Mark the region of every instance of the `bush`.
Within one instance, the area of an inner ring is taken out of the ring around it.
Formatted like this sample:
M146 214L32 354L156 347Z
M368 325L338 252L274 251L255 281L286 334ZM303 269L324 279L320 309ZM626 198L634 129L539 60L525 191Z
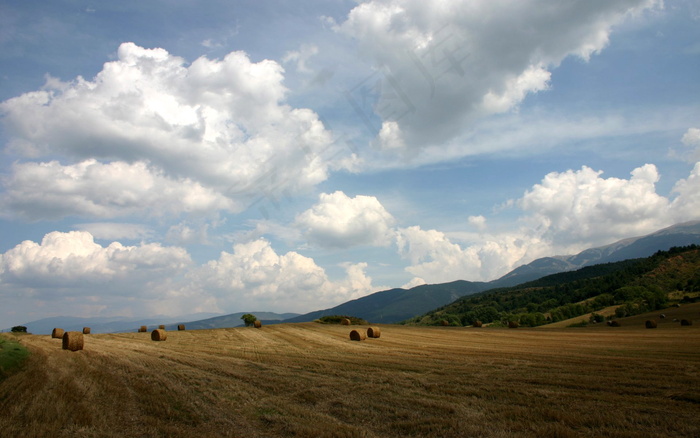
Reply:
M11 332L18 333L27 333L27 327L25 326L15 326L11 328Z
M341 324L343 319L349 319L352 325L366 325L369 323L365 320L357 317L342 315L333 315L329 316L324 316L314 321L323 324Z

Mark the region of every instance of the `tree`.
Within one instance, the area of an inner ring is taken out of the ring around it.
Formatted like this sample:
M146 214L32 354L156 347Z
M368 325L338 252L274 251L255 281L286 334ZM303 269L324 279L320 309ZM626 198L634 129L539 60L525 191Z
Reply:
M11 332L17 332L26 333L27 331L27 327L25 326L15 326L11 328Z
M255 315L251 314L247 313L249 314L244 314L241 318L244 322L246 326L250 326L254 324L257 319L257 318Z

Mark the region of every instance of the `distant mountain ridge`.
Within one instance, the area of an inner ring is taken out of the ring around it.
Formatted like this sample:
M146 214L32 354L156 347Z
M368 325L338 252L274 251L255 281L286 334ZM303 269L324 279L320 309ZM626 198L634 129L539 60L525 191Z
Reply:
M650 256L659 251L665 251L672 247L700 244L700 220L674 225L644 236L624 239L614 243L600 247L588 249L574 255L545 257L519 267L500 278L489 282L471 282L462 280L443 284L423 285L406 290L399 288L382 291L326 309L311 312L283 322L303 322L312 321L326 315L350 315L375 323L396 323L427 312L450 303L461 297L496 288L514 286L553 274L580 269L587 266Z
M143 325L156 327L162 324L176 324L184 320L191 320L205 318L209 318L219 314L209 313L194 313L175 317L169 316L139 317L88 317L90 318L60 316L45 318L20 325L26 326L29 332L35 334L50 334L54 328L58 327L68 331L82 331L83 327L91 327L91 333L110 333L134 330ZM2 331L7 331L11 328L6 328Z
M241 312L227 315L203 314L175 317L131 318L76 318L62 317L48 318L24 324L30 332L38 334L49 334L54 327L60 327L66 330L80 330L85 326L91 327L93 333L123 332L133 330L142 325L152 328L163 323L168 330L176 329L177 324L184 323L187 329L207 329L243 326L241 316L246 313L253 313L265 324L285 322L307 322L329 315L350 315L375 323L396 323L427 312L450 303L462 297L495 288L515 286L553 274L570 271L597 264L647 257L658 251L665 251L672 247L700 244L700 219L674 225L644 236L624 239L608 245L588 249L574 255L544 257L517 268L498 279L487 282L476 282L460 280L447 283L417 286L410 289L396 288L377 292L358 299L349 301L328 309L318 310L301 315L292 313L252 312Z
M183 315L175 317L169 316L158 316L146 318L142 317L96 317L88 318L59 316L46 318L22 324L27 327L28 332L35 334L50 334L57 327L69 331L82 331L83 327L90 327L92 334L105 333L115 333L135 331L141 326L147 326L149 330L155 329L160 325L165 325L166 330L176 330L179 324L185 324L187 329L204 329L234 327L244 325L241 316L247 313L255 314L264 323L278 323L285 319L292 318L299 315L295 313L278 314L271 312L240 312L235 314L224 315L212 313L199 313ZM9 331L10 327L2 330Z

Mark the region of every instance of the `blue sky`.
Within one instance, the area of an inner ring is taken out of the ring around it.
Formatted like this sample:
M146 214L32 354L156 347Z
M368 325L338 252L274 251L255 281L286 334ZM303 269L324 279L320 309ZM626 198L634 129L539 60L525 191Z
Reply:
M382 289L456 280L492 280L538 257L576 252L700 217L700 6L694 1L619 0L570 2L458 0L435 2L379 0L372 1L230 2L118 2L70 1L0 2L0 318L7 326L54 315L101 316L253 311L306 312L332 306Z

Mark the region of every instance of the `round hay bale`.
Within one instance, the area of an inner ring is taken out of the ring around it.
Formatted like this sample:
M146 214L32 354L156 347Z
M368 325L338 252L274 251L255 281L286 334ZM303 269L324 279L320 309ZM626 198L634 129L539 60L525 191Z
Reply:
M84 338L83 333L76 331L68 331L63 334L62 339L62 349L66 350L73 351L83 350L84 344Z
M681 326L691 326L693 322L687 319L682 319L680 322Z
M90 334L91 332L91 331L90 327L84 327L82 333L85 334Z
M346 318L345 318L341 320L341 324L344 325L351 325L351 323L350 319Z
M367 336L366 335L365 331L361 330L352 330L350 333L350 339L354 341L360 341L365 340Z
M165 325L159 325L159 327L157 328L164 330L165 330Z
M59 338L59 339L63 338L64 332L64 330L60 328L54 328L52 332L52 338Z
M381 335L381 331L379 327L369 327L367 330L367 337L372 338L379 338Z
M147 326L143 325L145 326L140 326L139 330L137 331L141 333L142 331L143 333L147 332Z
M442 326L449 326L449 321L445 320L442 320L441 323Z
M179 324L177 327L178 331L184 331L185 329L185 325L183 324Z
M645 322L645 326L648 330L649 329L657 328L657 324L656 321L652 320L648 320Z
M476 320L475 322L474 320L473 327L479 328L483 326L483 324L480 320Z
M257 328L261 328L262 326L262 325L261 321L257 320L255 321L254 322L254 327Z
M608 324L612 327L621 327L621 326L620 322L616 320L613 320Z
M517 328L519 327L519 323L515 321L509 321L508 323L508 327L511 328Z
M165 330L161 329L156 329L151 332L151 337L152 341L165 341L167 338L167 333Z

